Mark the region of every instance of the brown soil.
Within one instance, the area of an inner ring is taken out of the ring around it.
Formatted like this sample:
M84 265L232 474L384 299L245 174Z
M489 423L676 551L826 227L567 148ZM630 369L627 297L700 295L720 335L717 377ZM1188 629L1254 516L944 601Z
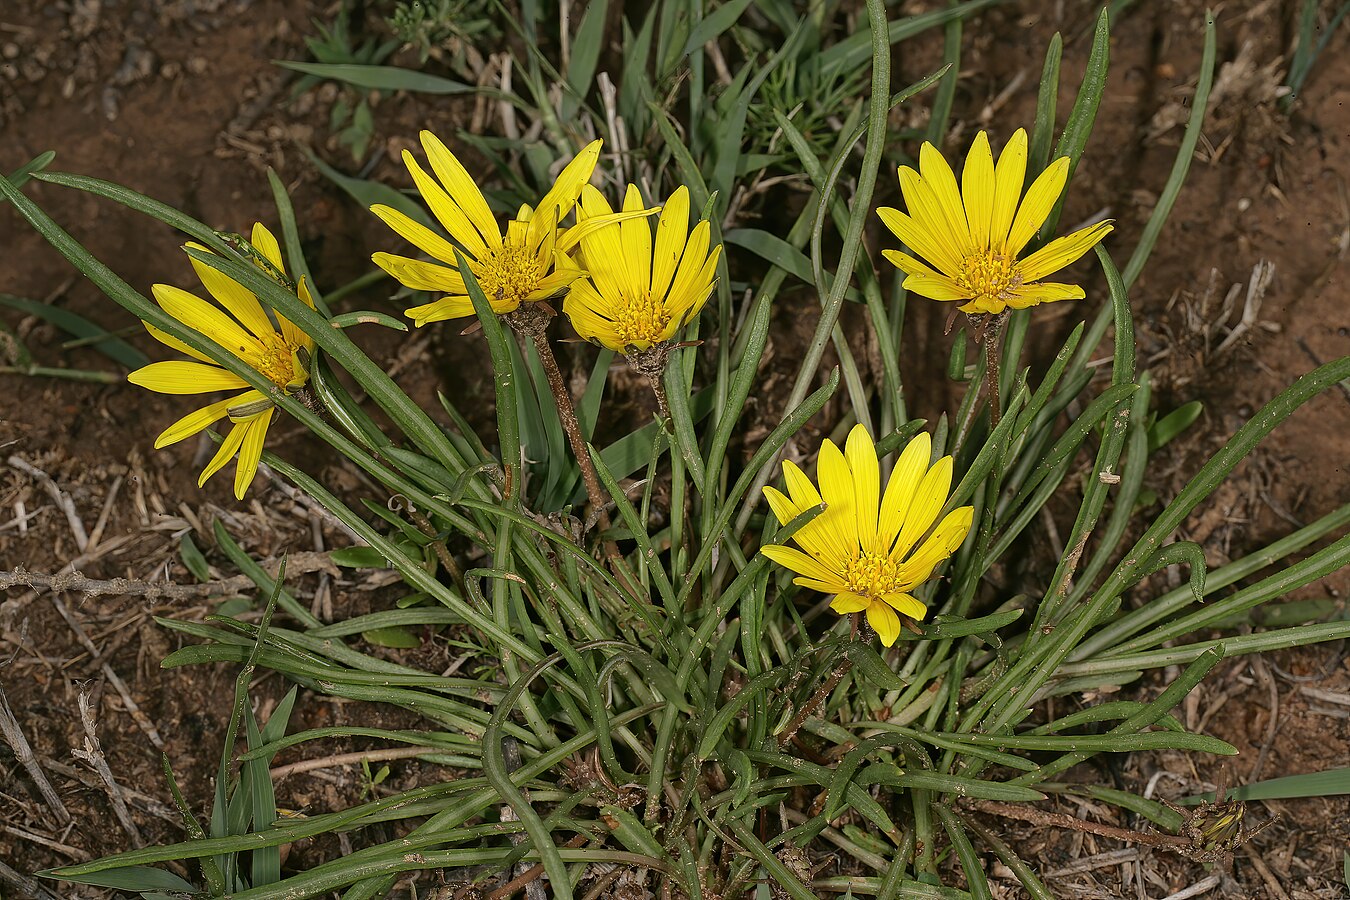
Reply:
M1206 411L1192 431L1166 449L1148 487L1168 497L1256 408L1318 362L1350 353L1344 297L1350 212L1345 183L1350 126L1350 30L1334 36L1289 117L1276 107L1298 1L1226 3L1219 16L1219 76L1200 152L1162 240L1134 292L1141 362L1153 375L1159 410L1200 398ZM55 169L112 178L231 232L274 217L264 167L273 166L293 193L310 262L334 286L360 274L381 227L314 172L300 148L309 144L348 172L352 161L325 130L331 94L294 98L273 58L305 58L301 38L321 5L262 0L125 0L119 5L15 0L0 17L0 169L11 171L48 147L60 153ZM150 621L152 614L199 620L208 607L13 591L0 600L0 688L74 820L63 827L0 745L0 860L22 873L182 835L158 769L161 742L194 808L207 807L234 676L225 666L161 670L157 662L184 641ZM256 558L343 543L276 488L235 503L224 475L196 489L203 444L152 451L153 435L177 414L178 404L128 385L0 376L0 461L13 456L47 473L69 496L86 531L101 531L82 551L70 523L33 476L10 464L0 466L0 568L55 573L71 563L88 577L191 580L178 557L181 536L191 535L224 577L234 574L212 543L210 521L219 517ZM1200 58L1203 5L1195 0L1134 3L1113 31L1110 82L1063 221L1072 224L1106 207L1119 224L1110 249L1124 262L1166 179L1181 133ZM1183 709L1185 723L1237 745L1233 783L1350 765L1350 666L1336 644L1224 664ZM1333 390L1312 401L1257 450L1183 529L1218 564L1335 508L1350 494L1350 397ZM1074 86L1083 71L1096 4L1021 2L994 8L969 25L950 146L963 147L979 126L1005 130L1031 121L1044 46L1055 30L1066 36L1063 83ZM1209 896L1336 898L1350 802L1340 797L1254 806L1250 817L1284 816L1243 851ZM1161 897L1206 878L1206 871L1168 856L1097 857L1120 844L1038 827L998 823L1048 877L1059 897ZM118 206L54 186L30 184L25 191L137 289L189 279L178 235ZM129 320L7 208L0 212L0 292L55 302L116 330ZM407 347L383 332L363 336L373 353L430 402L436 387L481 391L468 375L476 345L440 328ZM421 126L450 133L462 108L432 99L395 96L376 107L379 174L402 183L389 161ZM1193 793L1216 780L1213 760L1137 753L1124 764L1083 773L1138 790L1156 777L1159 797ZM907 328L906 383L925 386L946 365L945 310L915 302ZM92 694L102 752L129 796L136 836L120 825L101 785L70 752L85 742L76 700L83 690ZM116 371L106 358L87 348L65 350L58 330L6 308L0 314L43 365ZM363 791L358 767L285 781L282 806L325 809L357 801ZM341 487L352 478L295 429L282 427L276 447ZM328 571L329 600L340 615L360 613L386 597L352 576ZM1246 285L1263 259L1275 272L1244 334L1224 343L1242 316ZM339 703L304 694L295 719L311 727L343 714ZM939 40L897 61L899 84L932 70ZM1064 332L1088 310L1065 303L1039 312L1040 329ZM801 317L785 307L772 352L791 360ZM1297 598L1344 598L1350 578L1344 571L1298 593ZM953 400L942 390L910 389L920 414L935 416ZM380 791L417 782L420 764L398 760ZM448 647L430 641L415 664L444 668ZM253 685L270 707L286 688L274 675ZM396 309L378 287L354 300L354 307ZM1019 896L1007 871L993 868L999 897ZM366 712L395 728L411 723L397 712ZM309 598L325 574L315 572L300 580ZM785 379L767 379L763 395L787 392ZM1231 309L1223 302L1234 284L1244 285ZM1071 89L1061 93L1060 121L1071 103Z

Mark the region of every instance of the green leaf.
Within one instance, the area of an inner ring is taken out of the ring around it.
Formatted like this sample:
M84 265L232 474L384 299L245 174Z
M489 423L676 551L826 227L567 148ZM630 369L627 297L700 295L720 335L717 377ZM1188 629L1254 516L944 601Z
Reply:
M42 153L9 175L8 179L16 188L20 188L35 174L44 170L56 157L55 151L48 150Z
M605 27L609 6L609 0L589 0L571 45L571 53L567 75L567 82L575 96L563 98L563 118L571 118L576 112L580 102L589 94L599 59L604 47Z
M1344 767L1271 779L1239 786L1228 793L1229 798L1246 801L1305 798L1309 797L1350 795L1350 767ZM1212 794L1202 795L1212 800Z
M338 549L332 552L330 558L334 564L348 568L386 568L389 564L383 554L374 547L366 546L356 546Z
M1067 156L1070 160L1067 183L1071 184L1076 167L1091 134L1107 79L1110 50L1110 25L1107 10L1103 8L1097 20L1087 65L1077 96L1054 153L1055 158ZM1067 194L1066 190L1059 198L1039 233L1042 240L1048 239L1057 227Z
M687 56L701 48L710 41L714 40L733 25L753 0L729 0L704 17L691 32L680 55Z
M378 204L387 205L407 215L415 221L430 228L436 228L425 210L408 196L380 182L345 175L327 164L311 151L306 150L306 155L322 174L341 188L366 209Z
M180 542L180 556L186 568L201 582L206 582L210 580L209 567L205 558L192 539L190 533L184 533Z
M422 643L421 639L409 629L402 626L388 626L361 632L362 638L368 642L382 647L398 649L411 649L420 647Z
M858 30L819 54L818 61L822 77L830 79L838 79L864 65L873 54L872 30L863 26L860 21ZM889 23L887 39L893 45L928 30L965 17L985 8L1001 3L1006 0L968 0L953 6L897 19Z
M55 870L49 870L40 874L74 883L134 892L154 890L162 890L195 895L198 889L195 885L168 871L144 866L129 866L79 876L55 874Z
M815 282L810 259L800 250L778 236L768 231L751 228L737 228L726 232L723 236L724 243L742 247L754 253L773 265L783 269L807 285L814 286ZM856 287L849 287L845 293L845 299L861 303L863 296Z
M1205 409L1201 401L1191 401L1181 406L1153 424L1148 430L1148 453L1153 453L1180 435L1196 421Z
M1033 802L1047 798L1040 791L1020 786L922 770L902 771L894 764L878 763L867 767L856 776L855 783L859 785L880 784L911 789L928 790L964 797L1011 802Z
M1187 126L1167 182L1141 235L1140 240L1123 271L1123 279L1127 288L1132 285L1141 273L1183 187L1201 135L1214 73L1216 50L1216 32L1213 12L1206 12L1206 28L1200 73Z
M474 92L476 88L470 85L426 73L390 66L376 65L312 63L283 60L273 60L278 66L318 77L340 81L367 89L399 90L442 95Z
M0 304L39 318L78 338L87 340L93 344L94 348L116 362L130 369L135 369L148 365L150 361L146 355L121 338L111 334L104 328L75 313L60 307L7 294L0 294Z
M405 333L409 330L406 322L381 312L363 310L344 313L331 317L330 324L336 328L345 328L361 324L374 324Z

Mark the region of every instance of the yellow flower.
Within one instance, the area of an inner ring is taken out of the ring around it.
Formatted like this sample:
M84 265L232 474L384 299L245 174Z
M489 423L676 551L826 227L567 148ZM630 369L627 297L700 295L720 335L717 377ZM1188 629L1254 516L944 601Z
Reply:
M559 233L558 224L575 206L583 185L589 181L599 156L601 141L593 141L570 161L535 209L524 204L502 233L484 195L454 154L430 131L422 131L421 140L435 177L425 172L408 149L402 157L423 199L450 236L450 241L389 206L375 205L371 210L400 235L439 262L428 262L382 252L373 253L373 261L406 287L449 295L406 311L419 327L431 322L473 316L474 310L456 263L455 248L460 248L493 310L501 315L516 310L522 302L543 300L556 295L585 273L568 256L582 233L576 226Z
M237 454L234 495L241 500L256 473L265 438L274 410L271 399L236 375L174 337L145 322L147 330L158 341L195 359L153 363L129 374L128 381L152 391L169 394L194 394L245 389L242 393L208 405L178 420L160 434L155 443L156 450L195 435L227 415L234 424L199 477L199 487ZM254 294L231 278L196 259L189 260L218 307L182 289L164 284L153 285L152 292L157 304L172 317L216 342L284 391L294 393L309 381L308 362L314 346L311 338L278 313L279 333ZM261 224L254 225L250 241L263 259L254 259L254 264L278 282L287 283L278 240ZM297 295L313 308L313 298L302 277ZM206 250L200 244L188 243L189 249Z
M842 615L866 610L868 621L886 646L893 646L902 628L898 614L917 621L925 616L928 608L911 593L961 544L971 527L973 507L957 508L932 527L950 492L952 457L943 457L930 467L931 438L922 432L906 445L882 493L877 452L871 437L861 424L850 432L844 453L831 440L824 440L817 462L820 492L796 465L785 460L783 468L788 495L768 486L763 490L778 521L784 525L804 511L824 502L826 510L796 532L793 538L804 551L772 544L761 548L767 557L800 575L794 583L835 596L830 608Z
M927 141L920 150L919 171L904 166L899 169L899 181L909 214L883 207L878 212L885 225L905 244L927 260L927 264L899 250L883 250L883 255L907 275L905 289L939 301L969 301L959 308L966 313L1001 313L1007 308L1022 309L1046 302L1085 297L1079 285L1039 281L1074 262L1114 229L1110 222L1100 222L1055 240L1019 261L1019 254L1047 220L1064 189L1070 168L1068 156L1054 160L1022 196L1027 160L1027 135L1019 128L995 165L986 132L979 132L966 159L959 190L952 170L937 150Z
M579 336L624 354L645 350L671 340L687 322L699 313L712 291L721 245L713 247L709 253L710 224L703 220L689 231L689 191L682 186L664 203L653 243L651 224L642 218L631 218L593 230L580 239L583 262L589 277L573 282L562 307ZM599 191L588 185L582 191L578 221L593 222L599 217L613 217L613 211ZM629 184L622 212L638 215L644 210L638 187Z

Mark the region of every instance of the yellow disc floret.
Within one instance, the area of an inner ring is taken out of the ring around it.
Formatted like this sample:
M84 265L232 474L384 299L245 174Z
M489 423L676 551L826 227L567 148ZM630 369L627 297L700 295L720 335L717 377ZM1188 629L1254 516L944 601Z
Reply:
M497 310L513 310L536 289L543 275L538 257L527 247L504 241L499 249L489 255L483 262L477 275L484 294Z
M850 591L873 600L881 600L885 595L894 593L902 588L899 576L899 564L888 554L884 555L863 551L845 564L844 580Z
M975 301L986 304L1005 303L1015 296L1015 291L1022 283L1023 279L1014 260L1009 257L993 252L977 252L966 256L955 279Z
M655 299L650 292L645 292L637 297L624 296L614 307L614 330L619 342L625 347L632 346L650 345L661 341L670 322L670 315L664 304Z

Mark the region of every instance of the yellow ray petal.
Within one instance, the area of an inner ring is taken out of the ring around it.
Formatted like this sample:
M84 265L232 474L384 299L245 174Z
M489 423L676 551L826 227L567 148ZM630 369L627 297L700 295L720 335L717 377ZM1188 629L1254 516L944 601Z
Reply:
M858 594L847 592L840 592L831 603L831 609L837 613L844 615L860 612L868 608L871 603L869 599Z
M651 227L647 219L634 217L621 222L620 239L627 262L630 296L640 297L651 291L652 245ZM630 184L626 192L623 207L623 212L636 213L646 210L637 186Z
M903 166L900 171L902 190L912 218L916 226L927 231L931 241L941 248L941 256L932 258L933 263L943 271L958 272L960 263L966 255L968 234L964 228L959 232L954 230L933 189L915 170Z
M150 335L162 344L210 365L215 365L214 361L208 356L194 349L187 344L148 323L143 323Z
M600 314L597 310L602 302L589 283L580 279L574 283L563 303L563 310L576 332L585 339L617 351L623 350L612 321Z
M696 302L696 287L705 280L701 276L710 259L708 249L711 238L711 228L709 222L701 221L695 226L688 239L682 259L671 283L665 302L674 317L679 318ZM720 250L720 245L714 249L714 255ZM715 255L712 260L715 268L716 262Z
M217 402L194 411L174 422L157 437L154 446L156 450L171 445L196 434L225 416L228 408L242 402L249 402L254 399L260 399L262 395L254 390Z
M770 544L760 548L765 556L783 566L797 573L819 581L837 584L841 582L840 573L833 571L814 557L790 547Z
M817 463L818 477L821 495L826 505L826 510L814 521L822 523L836 534L836 540L848 549L848 556L852 557L859 545L857 527L857 505L852 474L845 456L834 443L828 439L823 442Z
M196 258L189 257L189 261L202 284L218 303L256 336L261 337L276 332L255 295L228 276ZM200 250L207 250L204 246L190 241L185 247Z
M584 271L574 268L557 269L549 275L537 282L535 289L528 294L525 299L532 301L548 299L559 294L585 275Z
M762 490L772 510L780 525L785 525L802 512L785 494L771 486L765 486Z
M942 457L930 468L920 481L905 516L904 524L891 551L892 558L901 559L931 527L947 498L952 478L952 457Z
M1016 214L1005 247L1006 255L1016 257L1045 222L1063 191L1068 177L1069 157L1061 157L1054 161L1040 174L1027 191Z
M241 359L248 360L256 358L262 351L262 344L241 326L215 306L180 288L162 284L156 284L151 286L154 299L167 313L185 325L210 338Z
M1015 293L1006 301L998 297L984 296L958 307L961 312L970 313L1001 313L1017 298Z
M400 236L434 258L453 266L456 264L455 246L443 237L399 211L387 206L377 204L371 207L371 211L383 221Z
M920 621L926 616L927 606L909 593L890 593L883 596L883 601L902 615L916 621Z
M628 271L628 261L624 258L620 225L616 222L598 226L594 223L609 221L614 213L600 191L587 184L582 190L578 225L568 231L586 229L579 239L583 253L585 267L599 294L614 303L620 298L626 285L632 281Z
M467 292L463 278L456 269L441 265L378 251L371 257L373 262L400 283L414 290L436 291L463 294Z
M951 279L944 276L933 277L918 275L908 275L902 284L906 290L934 300L945 301L964 300L970 298L971 293L957 284Z
M666 200L658 222L652 268L651 291L654 296L665 296L683 253L689 231L690 202L688 189L682 185Z
M283 336L292 347L303 347L308 350L312 351L314 347L314 341L312 337L293 323L283 315L277 314L278 321L282 329ZM297 295L311 310L316 310L313 296L308 286L309 276L301 276L297 284Z
M1018 268L1024 282L1035 282L1073 263L1098 243L1113 230L1113 224L1108 221L1095 224L1056 239L1028 256L1020 262Z
M670 319L662 339L670 340L677 331L698 315L711 295L716 281L715 274L722 249L720 243L712 249L703 266L695 275L691 283L684 283L677 280L678 289L673 285L672 290L666 301L666 306Z
M273 416L274 409L270 408L235 427L246 429L239 450L234 486L234 492L237 499L242 500L249 485L255 477L267 431Z
M845 449L846 459L853 478L856 516L856 527L861 547L868 552L884 553L886 549L878 547L877 534L879 511L880 477L878 461L874 443L866 428L858 423L849 433Z
M249 242L281 273L285 273L284 263L278 241L272 233L261 223L254 223Z
M990 222L990 246L1003 252L1019 201L1024 183L1027 158L1027 137L1024 129L1018 129L1000 155L995 170L995 189Z
M797 531L794 536L794 540L815 556L837 562L841 568L846 560L851 558L852 550L845 541L839 538L838 532L821 521L827 513L823 512ZM816 487L799 467L790 461L783 461L784 481L791 499L799 508L804 510L820 505L824 502Z
M996 186L995 169L987 134L982 130L977 135L967 156L962 176L961 191L972 244L975 249L990 249L990 223L993 215Z
M237 452L247 432L247 423L235 424L224 438L216 453L204 469L199 477L198 486L202 487L208 479L223 467Z
M882 254L886 259L907 275L935 278L945 277L929 266L916 258L899 250L883 249Z
M421 327L429 323L467 317L476 315L469 296L448 296L426 304L405 310L405 315L413 319L416 327Z
M155 392L170 394L193 394L236 389L248 387L247 383L236 375L222 368L197 362L181 361L166 361L151 364L128 374L128 381Z
M1007 304L1013 308L1022 309L1048 302L1083 299L1086 294L1082 286L1051 282L1039 282L1020 287Z
M955 551L966 538L973 520L973 507L961 507L949 513L920 546L899 568L897 578L903 584L914 586L927 581L935 568Z
M884 646L889 647L894 645L899 636L901 628L899 618L893 609L879 600L872 600L866 610L868 622L877 633Z
M411 152L405 148L403 152L403 160L420 194L435 217L452 237L472 255L481 260L488 254L488 246L475 225L451 195L446 192L433 178L422 169Z
M887 485L882 499L879 520L879 538L888 549L904 526L905 518L919 484L928 467L931 456L931 438L927 432L921 432L910 440L900 455Z
M893 208L883 207L878 210L878 215L890 231L904 244L914 250L928 261L934 267L947 274L955 274L961 271L961 259L936 238L933 232L921 226L915 219Z
M420 134L422 144L434 173L491 249L499 249L502 243L502 237L495 217L477 184L455 156L432 132L424 130Z
M583 186L589 182L599 157L602 141L597 139L586 146L565 166L552 187L536 207L536 212L543 212L547 206L556 209L555 221L560 221L570 212L577 201Z
M930 142L925 142L920 149L920 173L924 183L931 191L951 234L955 239L962 255L967 255L973 250L970 231L961 195L953 171L940 152Z

